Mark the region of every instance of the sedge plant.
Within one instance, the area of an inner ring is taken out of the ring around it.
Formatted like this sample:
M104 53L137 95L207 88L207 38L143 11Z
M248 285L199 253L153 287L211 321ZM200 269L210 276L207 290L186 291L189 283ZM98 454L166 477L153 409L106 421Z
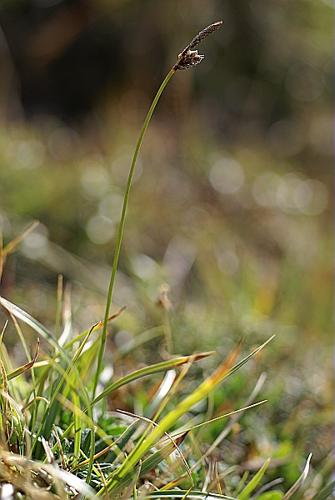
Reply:
M223 21L218 21L208 26L197 34L178 56L177 61L166 75L156 93L150 106L141 128L132 159L128 176L123 202L120 220L118 227L115 245L111 276L107 293L107 298L101 338L101 342L99 350L96 375L94 380L93 397L95 395L99 377L101 373L106 341L108 319L113 298L113 294L116 276L118 268L119 260L122 244L131 188L136 168L137 159L147 130L157 105L162 94L172 78L177 71L191 68L199 64L205 57L194 50L201 42L206 37L217 30L222 26Z
M34 498L44 500L78 498L135 498L211 498L247 500L257 493L270 462L266 460L251 479L243 475L238 485L223 491L219 475L212 482L216 491L208 493L203 485L207 482L206 460L212 451L233 429L240 415L265 401L256 401L265 377L258 381L253 392L242 407L211 419L190 417L190 411L254 356L258 356L271 339L243 357L239 346L199 385L185 391L185 380L190 366L214 353L205 352L184 356L176 356L132 371L106 383L102 391L97 394L103 363L108 323L118 318L122 310L111 316L110 312L124 231L131 187L141 146L155 109L164 90L176 72L196 65L204 59L195 49L202 40L222 26L221 20L202 30L184 49L158 89L142 126L131 163L115 245L112 270L107 297L104 319L86 330L67 339L63 332L71 330L68 320L69 316L60 279L55 323L58 337L23 309L5 298L0 296L0 304L7 315L0 336L0 497L11 499ZM105 412L99 411L101 403L106 409L108 399L120 392L131 394L129 387L135 383L147 393L148 381L154 389L144 408L144 415L123 411ZM225 421L229 422L205 454L192 458L193 450L186 437L191 434L195 443L199 429ZM17 368L4 340L9 329L17 335L28 361ZM299 489L306 479L309 468L310 456L302 475L287 493L275 489L257 497L269 500L289 499ZM25 235L35 227L31 226L22 235L5 246L0 243L0 276L7 257L16 249ZM37 341L32 355L26 336L27 328L32 329L42 342ZM157 378L160 374L162 379L157 388ZM60 310L64 311L62 322L59 316ZM143 343L151 337L143 335Z

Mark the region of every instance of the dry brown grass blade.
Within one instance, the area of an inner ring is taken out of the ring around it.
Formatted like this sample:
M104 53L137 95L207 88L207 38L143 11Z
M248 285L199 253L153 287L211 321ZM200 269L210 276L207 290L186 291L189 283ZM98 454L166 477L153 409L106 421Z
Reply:
M17 247L24 239L26 237L39 225L39 221L34 221L19 235L16 237L11 241L4 247L2 252L3 256L4 261L8 255L14 252Z
M124 305L116 311L116 312L109 316L108 321L109 322L114 320L120 316L127 308L127 307L128 306ZM96 329L102 328L103 324L103 321L101 320L93 327Z
M31 360L23 365L19 367L12 372L8 374L7 375L7 380L11 380L31 369L34 365L35 364L38 357L39 352L39 348L40 342L38 337L35 352Z
M93 324L89 330L86 330L82 332L74 338L70 340L66 343L64 347L65 349L69 349L75 342L79 341L83 338L89 333L92 333L102 328L104 322L100 319L97 323ZM108 323L116 319L117 318L126 310L127 306L122 306L121 308L116 311L116 312L109 316L108 320Z

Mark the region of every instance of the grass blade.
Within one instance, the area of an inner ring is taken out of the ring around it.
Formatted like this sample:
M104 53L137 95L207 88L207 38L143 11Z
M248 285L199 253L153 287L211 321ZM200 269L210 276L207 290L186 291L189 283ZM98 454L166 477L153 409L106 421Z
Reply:
M171 499L180 498L210 500L224 499L227 500L237 500L232 497L227 496L215 493L208 493L200 491L194 490L188 491L190 490L183 490L175 489L177 490L163 491L156 491L148 494L145 498L154 498L158 499L163 498L173 498Z
M112 302L114 287L123 238L126 219L126 215L129 202L129 197L133 179L135 172L137 160L143 141L146 132L156 107L164 90L175 73L176 69L172 68L166 76L160 86L153 100L145 118L136 144L128 176L119 225L118 227L113 260L112 271L108 288L104 319L97 365L96 375L94 381L93 397L95 394L99 378L102 368L102 364L106 340L108 319Z
M302 473L298 479L284 496L282 500L287 500L292 497L305 481L308 475L310 466L310 462L313 454L309 454L304 468Z
M251 494L256 488L259 484L263 477L270 463L271 459L270 458L266 460L262 466L255 475L238 496L238 500L247 500L249 499Z
M57 351L61 350L60 346L53 336L51 332L47 329L38 321L34 318L28 313L16 305L12 303L3 297L0 296L0 305L7 311L11 314L25 323L33 329L37 333L43 338L48 341L51 346L57 349Z
M158 363L142 368L131 373L121 378L115 382L110 384L93 400L92 405L96 404L97 402L111 394L112 392L129 383L144 377L152 375L156 373L163 372L167 371L182 365L195 361L200 360L213 354L213 352L203 352L205 353L194 354L196 355L183 356Z
M74 456L77 461L80 457L80 450L81 444L82 428L80 416L79 412L74 412ZM80 408L80 404L78 395L74 390L72 393L72 397L73 405L78 408Z
M14 252L18 245L22 242L24 238L30 234L39 224L39 222L38 221L34 221L20 234L11 241L4 247L2 251L2 255L4 259L10 254Z
M38 356L39 350L39 338L37 341L37 345L34 356L33 357L30 361L19 367L10 373L7 374L7 380L9 381L30 370L34 365Z

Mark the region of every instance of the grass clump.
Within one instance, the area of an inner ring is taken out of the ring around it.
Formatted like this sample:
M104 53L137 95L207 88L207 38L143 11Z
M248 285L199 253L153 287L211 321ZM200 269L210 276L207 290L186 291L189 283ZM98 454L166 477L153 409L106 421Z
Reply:
M97 396L93 397L95 361L100 345L101 322L62 345L46 328L21 308L1 297L0 303L10 317L3 329L1 342L1 422L0 482L12 486L17 497L29 498L37 493L42 498L98 497L115 498L128 498L139 495L156 498L162 489L162 496L177 497L183 492L202 496L197 491L204 473L204 456L196 460L188 456L190 447L183 445L187 435L193 434L194 438L202 427L228 418L233 419L238 414L262 403L252 400L243 408L201 423L191 415L192 408L207 397L221 383L261 351L268 341L240 360L240 348L235 349L219 366L217 370L189 393L184 379L193 364L213 354L204 352L187 356L177 356L136 370L106 384ZM164 377L141 415L126 411L107 411L107 401L118 391L135 382L143 384L146 389L156 383L158 373ZM11 322L28 357L27 363L15 368L3 340L10 328ZM23 330L28 325L41 339L42 350L37 342L34 354L30 355ZM248 483L248 492L253 484ZM217 498L228 498L222 495Z

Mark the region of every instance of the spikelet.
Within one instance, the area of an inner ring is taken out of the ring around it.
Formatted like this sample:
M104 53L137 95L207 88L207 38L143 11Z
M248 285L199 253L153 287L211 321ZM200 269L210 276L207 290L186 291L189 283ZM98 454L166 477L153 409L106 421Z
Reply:
M204 55L199 54L197 50L191 50L200 44L202 40L218 29L223 25L223 21L218 21L208 26L197 34L178 56L178 60L177 61L173 68L176 70L183 70L197 65L204 59Z

